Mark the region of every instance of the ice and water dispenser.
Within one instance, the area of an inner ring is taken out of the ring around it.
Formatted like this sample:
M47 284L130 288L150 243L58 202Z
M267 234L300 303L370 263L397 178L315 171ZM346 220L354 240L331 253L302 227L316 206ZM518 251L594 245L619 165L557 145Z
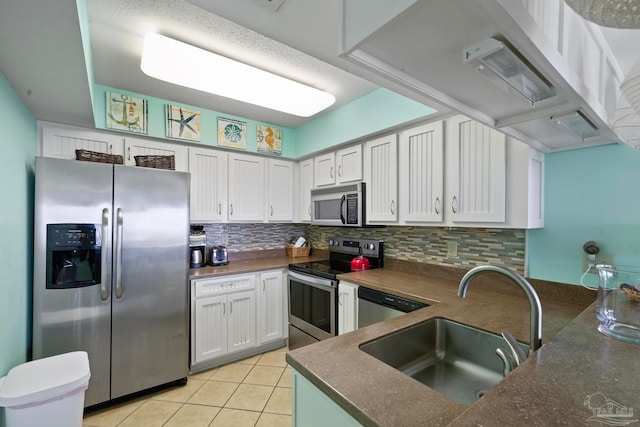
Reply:
M64 289L91 286L100 284L101 270L101 240L100 229L94 224L47 224L47 250L46 289Z

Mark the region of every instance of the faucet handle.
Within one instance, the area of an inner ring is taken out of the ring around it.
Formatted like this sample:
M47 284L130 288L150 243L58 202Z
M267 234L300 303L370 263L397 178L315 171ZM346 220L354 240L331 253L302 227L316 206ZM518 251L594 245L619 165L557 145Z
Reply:
M501 334L507 343L510 349L515 360L515 367L519 366L527 357L526 353L521 347L515 338L507 331L503 331Z
M500 347L495 350L496 355L500 358L503 363L503 377L505 377L517 366L516 362L511 354L506 352L503 348Z

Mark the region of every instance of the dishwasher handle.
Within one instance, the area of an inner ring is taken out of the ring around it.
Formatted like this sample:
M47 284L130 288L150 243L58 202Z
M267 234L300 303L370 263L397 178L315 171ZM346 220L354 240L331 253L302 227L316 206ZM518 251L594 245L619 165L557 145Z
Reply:
M386 306L406 313L420 309L430 305L420 302L411 300L379 291L378 291L361 286L358 289L358 298L364 300L380 305Z

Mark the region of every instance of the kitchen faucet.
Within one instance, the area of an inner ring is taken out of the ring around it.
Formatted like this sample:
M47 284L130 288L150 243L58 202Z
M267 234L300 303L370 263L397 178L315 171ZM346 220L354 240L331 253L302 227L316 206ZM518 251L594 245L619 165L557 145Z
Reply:
M542 344L542 307L538 296L530 283L522 276L513 270L502 267L487 265L476 267L467 272L461 280L458 289L458 296L465 298L470 283L476 276L485 272L493 272L501 274L509 278L519 286L523 290L526 295L530 305L530 334L529 355L536 351ZM511 349L512 355L504 352L502 349L497 349L496 353L502 360L504 364L504 374L507 374L514 368L524 361L527 356L510 333L505 331L502 335Z

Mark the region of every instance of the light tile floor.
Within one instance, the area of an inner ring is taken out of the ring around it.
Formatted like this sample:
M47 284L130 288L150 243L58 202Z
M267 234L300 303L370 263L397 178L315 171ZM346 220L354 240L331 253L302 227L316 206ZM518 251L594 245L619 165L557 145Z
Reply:
M292 372L285 360L286 347L196 374L190 375L185 386L177 386L119 404L91 412L84 416L83 427L154 427L158 426L177 427L242 427L246 426L265 427L291 426L291 382Z

